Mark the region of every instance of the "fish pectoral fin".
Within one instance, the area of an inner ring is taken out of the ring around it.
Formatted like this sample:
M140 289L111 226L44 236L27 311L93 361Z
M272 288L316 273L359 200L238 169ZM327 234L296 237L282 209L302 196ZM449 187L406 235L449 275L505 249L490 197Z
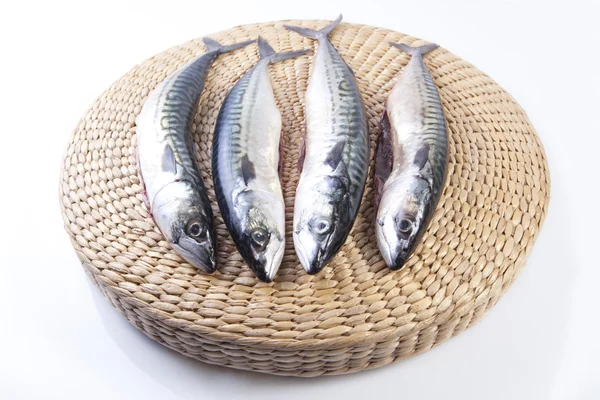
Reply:
M428 160L430 148L429 144L426 143L422 146L421 146L417 152L413 161L414 165L420 170L422 170L425 166Z
M419 171L415 176L420 179L424 180L428 185L430 190L434 189L433 188L433 180L431 171Z
M325 164L329 165L333 170L337 169L338 165L342 162L343 156L343 151L345 146L345 142L341 141L336 143L327 156L326 161L325 159Z
M170 173L176 176L177 172L177 165L174 153L172 147L168 144L164 146L161 162L161 167L163 172Z
M391 126L387 110L384 111L380 125L380 130L377 142L377 146L375 158L375 179L374 183L375 191L375 209L377 209L383 192L383 187L388 178L391 173L393 164L393 153L391 135Z
M249 159L247 154L246 154L242 157L241 164L241 170L243 179L246 185L248 185L250 181L256 178L256 175L254 165Z
M299 152L297 170L298 168L298 172L302 172L303 168L303 166L306 154L306 140L307 139L303 138L301 146Z
M388 115L386 110L383 115L380 125L380 130L377 142L377 147L375 159L375 175L379 178L382 183L385 183L391 173L393 164L393 153L391 135L391 126Z
M280 139L278 147L279 156L278 165L278 176L281 181L281 179L282 173L284 165L283 154L283 140L281 136Z
M381 180L378 176L375 176L374 181L374 189L375 193L374 204L374 210L377 211L383 194L383 189L385 182Z

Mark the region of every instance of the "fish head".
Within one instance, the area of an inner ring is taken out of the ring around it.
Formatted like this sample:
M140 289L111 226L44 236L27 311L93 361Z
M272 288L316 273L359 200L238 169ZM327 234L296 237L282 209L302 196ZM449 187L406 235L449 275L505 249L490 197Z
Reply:
M429 221L431 210L431 187L428 181L417 175L401 177L388 181L389 184L384 187L383 193L377 213L376 224L376 234L379 247L384 260L391 269L401 269L418 243Z
M285 250L285 205L282 197L269 192L253 190L249 190L237 197L238 203L236 207L241 220L241 231L237 240L238 250L250 267L262 282L272 282L280 266Z
M296 195L294 218L294 230L293 235L295 250L302 265L309 274L315 274L321 271L333 258L345 241L353 222L349 212L348 184L344 179L334 176L316 178L313 182L307 182L299 186Z
M212 215L208 215L200 205L201 203L200 195L190 182L182 181L175 181L167 185L156 194L152 203L152 211L153 217L160 230L166 237L178 254L195 267L211 274L216 270L215 250L216 246L216 237L213 230Z

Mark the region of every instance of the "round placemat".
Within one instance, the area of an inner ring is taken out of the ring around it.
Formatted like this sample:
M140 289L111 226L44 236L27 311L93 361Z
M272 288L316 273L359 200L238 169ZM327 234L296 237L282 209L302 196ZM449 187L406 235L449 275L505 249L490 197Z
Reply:
M175 253L161 235L144 205L136 164L136 117L149 94L167 75L206 50L199 38L151 57L127 73L98 98L75 129L62 164L60 198L65 227L88 276L123 315L149 337L178 352L207 363L274 374L308 376L345 373L381 366L429 349L474 324L493 307L523 267L547 212L550 186L548 167L542 146L524 111L508 93L478 69L441 47L424 58L441 95L449 130L449 175L432 223L404 269L389 271L378 251L374 230L373 157L381 114L388 94L409 57L389 45L389 41L420 45L425 41L376 27L343 23L331 34L332 42L354 71L367 108L372 149L371 169L360 212L350 236L334 260L317 276L306 275L295 254L291 234L294 197L299 174L296 164L304 130L304 100L312 55L271 64L270 73L283 124L283 162L282 181L286 205L287 244L283 262L274 283L261 283L242 261L225 227L214 196L210 160L213 129L222 100L237 80L259 59L255 45L220 56L212 67L192 128L196 158L213 205L218 235L218 271L212 275L201 274ZM283 22L244 25L209 36L226 45L262 35L278 52L315 47L315 43L283 28ZM285 21L314 29L324 27L328 21Z

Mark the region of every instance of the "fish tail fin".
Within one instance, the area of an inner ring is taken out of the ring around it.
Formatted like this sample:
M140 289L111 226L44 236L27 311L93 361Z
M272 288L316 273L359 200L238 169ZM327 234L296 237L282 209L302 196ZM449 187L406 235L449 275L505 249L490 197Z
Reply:
M396 43L390 42L391 45L411 55L419 54L422 56L434 50L440 46L433 43L417 47L412 47L408 45L401 43Z
M266 40L259 36L257 41L258 43L259 54L261 59L267 59L271 62L275 62L282 61L287 59L297 57L305 54L310 50L305 50L285 52L279 53L275 52L273 48L270 46Z
M306 28L296 26L284 25L286 29L293 31L303 36L313 39L318 40L318 39L326 37L338 26L342 19L342 14L340 14L337 19L330 24L319 30L313 30Z
M257 42L259 53L260 58L262 59L266 58L271 57L276 53L272 47L271 47L267 41L260 36L258 36L257 41Z
M202 39L206 47L207 52L211 52L224 53L238 49L248 45L254 42L254 40L244 41L245 42L236 43L229 45L223 45L211 38L206 37Z
M337 27L342 20L343 17L341 13L332 23L317 31L326 36L327 36Z

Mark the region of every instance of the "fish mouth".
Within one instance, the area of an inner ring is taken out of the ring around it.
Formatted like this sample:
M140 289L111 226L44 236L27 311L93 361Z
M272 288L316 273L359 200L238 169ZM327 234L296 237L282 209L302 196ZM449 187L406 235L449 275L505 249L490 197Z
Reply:
M402 246L402 242L397 243L396 246L394 246L388 242L390 241L385 240L385 244L387 247L387 252L383 252L385 260L391 270L398 270L404 267L404 265L410 254L407 248Z
M319 254L313 261L310 265L308 269L305 271L310 275L315 275L321 271L325 266L328 263L323 260L322 254Z
M193 252L186 249L182 239L178 244L173 244L173 246L179 255L180 255L188 262L198 269L206 273L213 273L216 271L217 267L216 261L214 255L214 251L209 246L195 247Z
M266 275L269 283L273 280L278 271L282 261L285 249L284 242L281 242L277 248L271 260L270 265L266 268L267 272Z
M277 269L273 269L274 260L267 265L267 263L256 259L252 259L247 261L249 267L255 274L258 279L263 282L267 283L271 283L276 275Z
M384 239L379 241L380 243L379 245L381 249L380 253L384 259L384 260L389 268L391 268L394 263L393 264L392 250L390 245L388 241L384 238Z
M294 233L294 245L296 249L296 253L304 269L310 276L319 273L326 265L329 261L331 257L328 256L326 249L330 240L330 236L322 242L315 241L312 235L304 230Z
M294 234L294 243L296 251L296 253L301 264L305 270L308 270L306 266L310 266L310 262L307 255L307 251L299 240L296 240L296 234Z
M403 268L409 256L409 255L408 251L404 250L399 252L398 253L394 259L394 260L393 264L388 267L392 270L399 270Z
M305 271L310 275L314 275L322 271L324 267L328 264L332 257L328 255L328 253L325 249L329 241L327 241L324 246L319 248L316 255L313 259L309 266L309 268Z
M272 282L272 277L267 272L262 263L261 263L257 261L255 262L251 262L253 263L248 262L250 269L252 269L258 279L263 282L268 283Z
M390 232L385 230L385 226L383 224L379 224L381 229L378 229L377 235L377 239L381 254L388 267L392 270L397 270L402 268L409 256L409 252L405 246L403 246L403 241L398 239L394 231L393 233L394 237L390 238Z
M281 264L285 248L283 240L274 250L269 249L263 254L257 254L253 252L246 260L249 267L262 282L269 283L273 281L278 271Z

